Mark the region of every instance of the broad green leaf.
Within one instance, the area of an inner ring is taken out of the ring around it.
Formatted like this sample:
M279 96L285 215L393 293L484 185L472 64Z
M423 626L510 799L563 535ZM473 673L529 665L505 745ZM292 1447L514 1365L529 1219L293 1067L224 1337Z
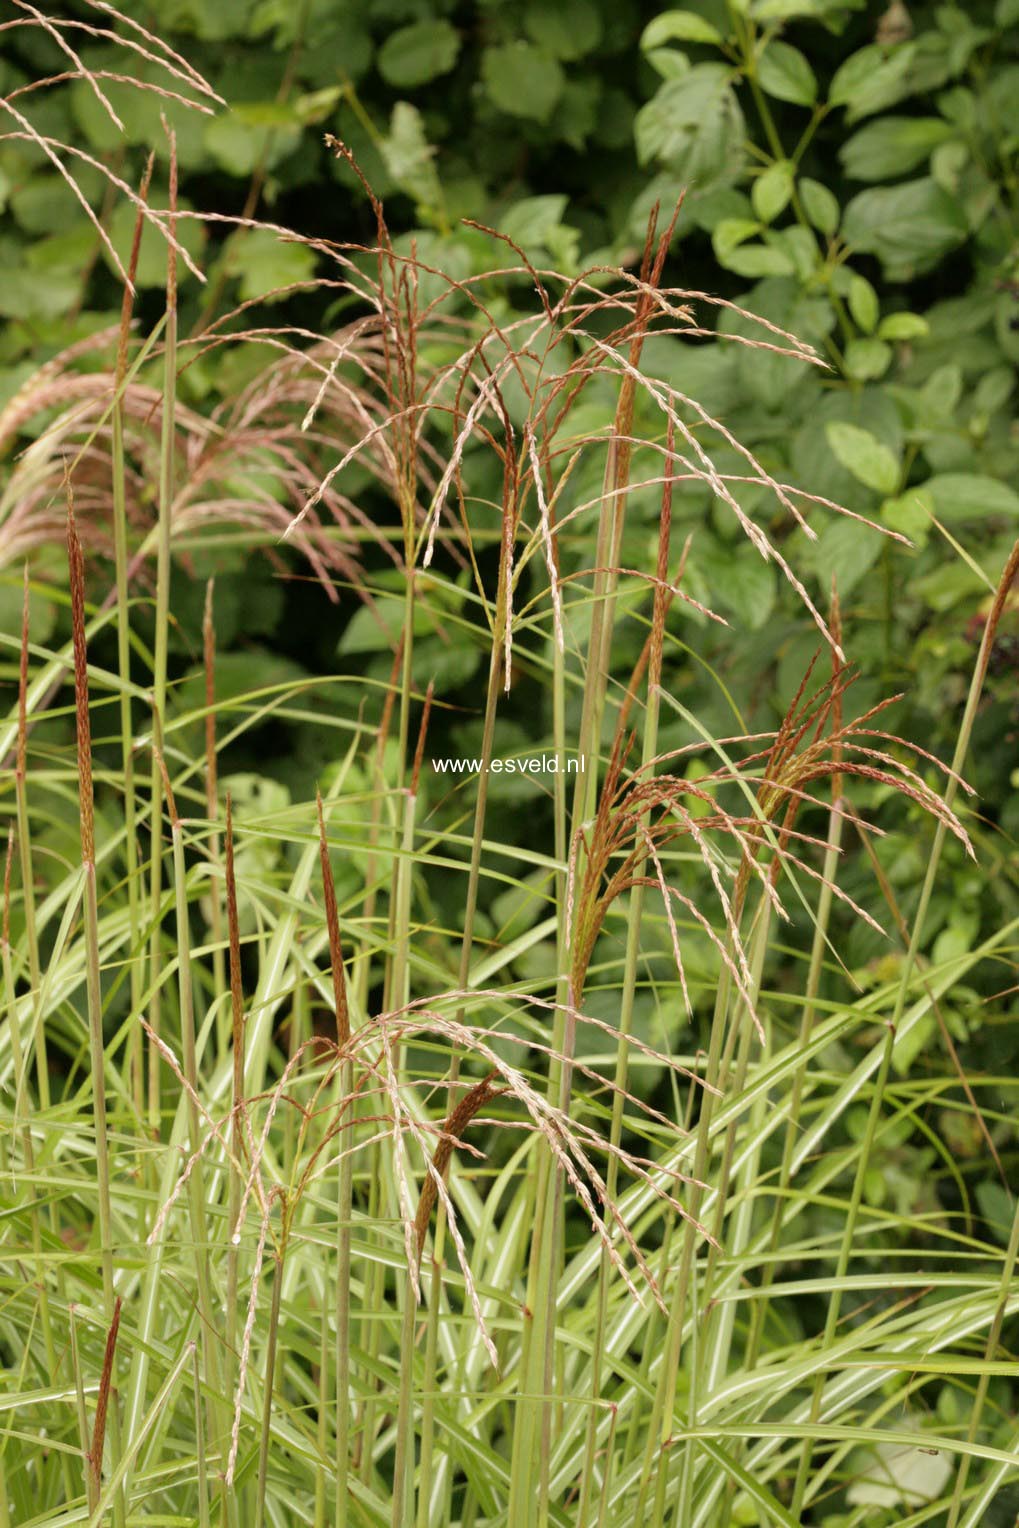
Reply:
M150 222L145 221L139 252L136 281L139 286L149 288L166 286L168 244L162 233ZM110 221L109 231L112 242L125 266L129 257L134 235L136 216L134 205L122 199L118 204ZM198 264L204 247L206 237L203 225L197 220L183 218L178 221L176 232L177 241ZM179 203L183 210L190 210L192 203L182 198Z
M252 174L256 167L272 168L293 152L301 139L301 127L290 110L274 102L245 103L211 120L205 127L205 146L218 165L232 175L242 178Z
M179 26L185 33L191 32L200 39L220 42L244 36L252 10L252 0L217 0L217 4L209 5L203 0L177 0L169 9L173 25Z
M13 320L52 319L67 312L81 298L81 280L73 271L50 272L0 267L0 314Z
M753 182L751 197L754 210L763 223L771 223L788 205L793 189L793 167L789 161L782 160L769 167Z
M811 224L829 237L835 234L838 227L841 211L837 198L824 184L806 176L799 183L799 193L804 211Z
M846 422L835 420L826 424L826 436L833 453L843 466L861 483L884 496L894 493L899 477L899 463L894 453L868 431Z
M668 47L649 50L646 55L647 61L664 80L673 80L688 74L692 66L687 55L675 48Z
M792 276L766 278L753 287L742 300L747 309L818 347L831 329L836 319L828 298L805 292L799 280ZM792 407L790 400L794 390L801 390L816 403L816 372L795 359L769 352L741 349L738 372L740 386L768 413ZM749 339L761 339L759 326L734 314L723 314L718 321L722 333L734 332ZM798 480L814 482L809 475ZM788 423L782 427L787 438Z
M760 630L773 611L776 598L775 567L764 561L754 549L744 544L736 547L713 543L702 546L696 565L707 577L709 587L717 593L718 604L752 630Z
M904 92L904 81L912 65L916 50L915 43L903 43L889 51L875 44L865 46L843 63L833 77L829 93L829 102L832 106L846 105L846 122L851 122L879 111L899 99Z
M315 274L316 252L298 241L287 242L268 229L241 230L233 235L227 246L226 262L228 273L240 278L240 293L243 300L267 297L269 293L310 279Z
M853 273L849 281L848 294L848 303L851 315L859 327L867 334L872 334L877 325L880 313L879 300L871 283L857 273Z
M923 412L931 414L947 422L953 416L958 405L963 390L963 375L958 365L947 363L934 371L921 390Z
M641 37L641 47L646 51L660 47L665 43L675 40L691 41L697 43L721 45L725 39L710 22L693 12L686 10L668 10L655 17L646 27Z
M563 224L563 217L567 204L566 195L547 195L524 199L514 204L500 220L499 227L529 254L551 253L559 265L564 243L575 258L578 237L577 231Z
M931 530L930 517L934 507L931 495L924 488L910 490L898 497L886 500L881 507L881 521L891 529L905 535L920 549L925 545Z
M706 185L718 179L724 172L733 173L738 169L743 153L744 127L742 113L730 83L731 72L725 65L710 63L695 65L683 78L665 82L637 115L635 127L638 156L643 164L655 158L664 162L690 185Z
M1002 1185L990 1178L976 1183L976 1197L980 1212L995 1238L1003 1244L1008 1242L1016 1211L1016 1200L1014 1195Z
M0 628L6 632L20 632L21 625L23 592L20 577L16 580L8 573L0 584ZM33 593L29 606L29 641L39 645L48 642L55 628L58 613L56 604Z
M10 208L19 225L29 234L40 235L67 229L71 205L69 201L72 195L66 182L61 176L42 173L29 176L23 184L14 188L10 198ZM81 188L86 195L98 199L103 188L100 180L89 174Z
M926 336L929 332L929 324L923 316L912 312L900 312L887 315L882 319L878 329L878 338L890 341L903 341Z
M418 21L392 32L380 48L377 59L379 71L388 83L401 89L416 87L449 72L455 65L460 49L460 33L446 20L434 19Z
M955 136L955 129L942 118L924 117L886 117L867 124L844 143L838 152L846 175L853 180L878 181L895 178L908 173L926 160L935 148Z
M870 337L853 339L847 345L844 356L844 365L847 376L859 381L875 380L885 374L892 359L892 352L890 347L880 339Z
M1019 0L998 0L995 11L995 23L999 28L1004 29L1019 22Z
M771 41L757 61L757 78L761 88L767 94L784 101L804 106L811 106L817 98L817 82L812 68L805 56L795 48L781 41Z
M827 592L831 585L832 575L836 575L840 597L848 596L874 564L888 540L878 530L869 530L857 521L841 516L837 516L821 529L818 540L811 549L811 564L821 589Z
M568 200L565 195L545 195L526 198L514 204L501 219L500 226L505 233L523 246L544 244L550 231L561 224Z
M883 1509L899 1513L935 1500L952 1474L952 1466L949 1460L935 1450L924 1447L924 1434L918 1431L915 1446L900 1445L881 1445L861 1468L847 1491L847 1500L854 1506L879 1511Z
M820 256L816 239L810 230L797 224L791 224L779 230L766 232L765 239L770 246L778 250L789 259L795 273L805 285L820 265Z
M864 9L868 0L753 0L752 6L744 3L741 7L744 11L750 10L755 18L763 21L776 20L809 19L821 20L829 16L837 20L839 13Z
M420 215L426 215L441 205L442 194L435 162L435 149L427 140L421 113L408 102L398 102L393 110L389 133L380 146L387 169L396 185L415 200Z
M850 249L878 256L892 279L900 279L914 272L927 269L967 236L966 217L958 203L931 179L922 179L897 186L860 192L845 208L841 233Z
M993 517L1013 520L1019 517L1019 494L1005 483L985 475L958 473L947 473L933 476L923 485L933 501L935 517L950 524Z
M779 248L761 243L743 244L731 251L725 262L727 268L747 278L756 279L772 276L788 276L794 274L795 268L794 261L788 253Z
M992 414L1006 403L1014 390L1016 382L1015 372L1008 366L999 366L981 378L973 397L973 405L977 411Z
M593 0L558 0L554 7L541 2L529 4L524 14L524 26L530 38L548 53L564 61L573 61L583 57L597 47L602 37L603 26L600 12Z
M528 42L518 41L485 49L482 55L481 74L488 97L497 108L510 115L546 123L562 94L564 78L559 61L546 51Z
M761 226L758 221L748 218L724 218L715 226L712 236L712 244L717 259L724 265L733 251L741 245L761 232Z

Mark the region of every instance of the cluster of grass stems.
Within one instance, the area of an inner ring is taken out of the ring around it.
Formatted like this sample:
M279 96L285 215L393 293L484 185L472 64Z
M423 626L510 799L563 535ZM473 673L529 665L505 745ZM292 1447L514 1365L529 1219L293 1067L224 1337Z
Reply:
M25 574L23 630L3 637L18 695L0 727L9 833L3 894L0 1177L4 1195L0 1525L162 1522L241 1525L677 1525L818 1523L878 1447L912 1449L930 1385L954 1382L965 1402L962 1427L925 1427L921 1443L951 1466L898 1520L973 1528L1019 1466L1019 1436L1002 1441L988 1398L1014 1293L1019 1217L1003 1254L947 1212L924 1222L925 1256L899 1254L909 1218L867 1206L864 1185L889 1133L943 1099L983 1115L952 1069L895 1084L892 1051L981 963L1008 950L1014 925L940 968L921 957L945 836L969 842L955 807L997 618L1018 564L1013 554L986 628L950 769L885 733L881 706L855 718L835 592L823 613L740 497L750 483L801 530L839 508L777 481L703 409L643 366L648 335L708 343L711 298L662 285L673 226L652 216L640 269L558 276L508 246L503 270L458 283L395 251L380 203L370 247L314 246L354 318L322 337L238 311L188 337L178 334L179 225L172 134L167 207L119 181L138 211L119 327L43 366L0 418L5 440L45 409L47 425L11 467L0 504L2 560ZM302 715L297 685L217 700L214 588L206 599L203 706L176 703L167 654L180 551L233 527L270 547L283 535L330 597L374 602L361 549L370 542L400 570L404 615L384 696L365 684L363 721L335 718L336 766L317 801L236 820L217 758L266 719ZM700 481L794 586L820 653L775 732L722 739L707 735L665 678L684 635L683 547L672 544L673 488ZM492 837L485 823L501 706L516 665L543 676L552 697L553 749L585 761L576 777L554 776L543 920L509 941L476 938L478 911L534 870L534 852ZM878 831L853 805L876 786L926 815L927 874L911 923L876 900L898 957L889 980L854 994L829 939L836 905L874 921L840 889L839 862L850 839L869 854ZM486 652L480 773L451 812L427 810L432 687L415 650L416 615L437 585L463 573L470 593L459 639ZM262 344L267 371L210 419L177 404L180 370L213 348ZM144 338L133 327L133 273L146 220L167 240L166 310ZM188 63L102 6L96 23L165 65L164 92L204 110L217 104ZM76 790L81 857L40 879L40 830ZM637 491L661 500L655 565L622 566L628 507ZM768 990L769 957L785 921L811 930L795 991ZM72 643L52 652L29 639L35 594L70 601ZM45 140L12 97L8 133L36 144L72 182L75 149ZM639 1034L634 1014L650 981L676 1050L664 1055ZM438 928L427 890L435 875L460 877L462 926ZM592 388L615 394L612 428L587 435L573 423ZM31 576L33 553L66 539L66 593ZM354 463L393 509L390 527L344 492ZM615 659L620 622L642 624L644 650L628 676ZM554 979L521 978L515 962L541 941L554 950ZM761 323L752 344L818 364L798 340ZM695 934L713 955L714 979L687 978L683 944ZM471 476L483 455L497 461L501 500L478 497ZM60 23L70 73L106 96L75 53L76 23ZM490 296L523 276L531 305L510 315ZM614 995L612 1024L584 1012L591 981ZM685 722L689 746L661 751L662 711ZM90 664L90 643L115 630L117 669ZM789 1319L808 1295L827 1313L816 1331ZM361 866L357 893L337 899L334 866ZM281 849L277 874L242 850L268 841ZM592 458L603 486L589 501L573 491ZM649 1073L667 1076L670 1105L641 1096ZM75 757L46 730L73 713ZM744 461L735 477L712 463L719 442ZM648 975L664 929L672 971ZM863 1138L846 1140L846 1113L863 1106ZM93 730L112 764L93 775Z

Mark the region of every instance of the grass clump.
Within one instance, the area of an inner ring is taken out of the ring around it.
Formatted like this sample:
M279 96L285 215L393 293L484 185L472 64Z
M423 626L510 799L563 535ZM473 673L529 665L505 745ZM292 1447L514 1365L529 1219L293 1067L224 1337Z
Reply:
M371 244L318 247L345 322L323 334L237 310L192 336L177 334L177 278L185 265L172 145L168 206L113 182L138 213L120 328L47 364L9 407L0 434L44 413L43 429L7 475L0 524L8 564L30 559L23 635L6 639L19 690L3 732L13 756L3 923L4 1301L0 1337L9 1374L0 1524L138 1523L473 1525L851 1522L883 1488L900 1520L974 1524L1015 1466L993 1407L1019 1229L1001 1253L962 1210L887 1208L871 1180L928 1104L986 1117L986 1101L948 1064L914 1082L895 1056L984 961L1006 954L1014 924L963 957L926 959L925 922L946 838L972 849L956 803L994 632L1017 566L1013 553L985 631L951 769L884 730L889 697L858 709L834 591L826 616L783 547L839 507L779 480L715 418L654 368L652 340L758 346L812 366L817 356L775 325L712 339L709 298L664 284L673 226L652 213L640 267L560 275L495 235L486 277L455 279L396 249L377 199ZM188 559L228 540L231 525L376 623L386 672L335 675L315 716L334 757L315 799L241 809L229 760L268 721L306 720L312 699L301 681L222 693L214 589L205 591L201 691L192 705L172 663L175 603L192 579ZM684 587L689 546L674 550L676 494L701 488L794 589L820 651L775 727L717 737L684 704L677 657L716 614ZM521 681L548 697L548 749L584 767L556 774L537 806L543 848L495 784L505 709ZM217 416L193 414L177 400L183 370L226 345L269 356ZM919 905L903 915L874 848L884 820L905 821L930 845ZM131 326L131 277L144 222L168 242L167 305L148 332ZM853 917L890 934L889 966L865 991L840 961L837 933ZM480 767L452 791L428 763L470 710ZM69 590L73 636L64 649L30 641L31 602ZM478 652L484 678L469 696L435 657ZM928 1385L966 1397L965 1424L928 1407ZM206 110L209 91L164 49L163 67ZM81 832L73 853L47 826L71 810ZM19 131L49 155L74 154L45 140L9 102ZM847 842L875 875L841 884ZM632 566L633 524L653 527L646 563ZM59 529L69 550L66 584L48 559ZM112 627L116 664L94 659ZM936 1458L918 1484L902 1464Z

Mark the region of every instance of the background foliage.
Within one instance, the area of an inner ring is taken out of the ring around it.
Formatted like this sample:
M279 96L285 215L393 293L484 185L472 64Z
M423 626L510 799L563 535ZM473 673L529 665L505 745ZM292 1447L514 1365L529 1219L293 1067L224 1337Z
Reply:
M647 347L657 373L711 410L780 482L795 482L909 537L908 546L832 516L813 545L778 514L768 527L822 606L837 574L848 652L859 666L855 710L902 689L894 730L950 758L991 590L1019 527L1015 386L1019 349L1019 2L873 5L825 0L708 0L672 11L628 0L458 4L424 0L160 0L125 7L193 62L229 104L205 122L125 83L107 84L127 133L116 132L85 80L47 98L35 122L137 184L150 148L156 153L152 201L165 205L168 165L162 111L177 129L183 206L265 218L315 239L374 239L374 215L356 174L323 146L326 131L348 141L385 207L399 249L460 278L501 268L506 251L466 218L500 230L534 261L571 274L590 264L637 264L650 207L683 198L665 280L730 300L815 344L829 364L824 371L769 352L656 338ZM215 573L219 698L341 670L387 680L398 621L399 577L367 539L333 603L274 539L227 532L180 545L170 641L174 696L182 711L200 705L203 583ZM666 685L714 736L775 726L818 644L791 592L698 484L676 490L676 535L693 534L683 588L731 619L730 632L688 613L667 657ZM108 254L39 148L11 139L0 144L0 405L12 400L51 355L116 323L120 296ZM977 871L951 839L925 929L931 965L963 957L1017 915L1019 603L1013 594L998 633L968 772L980 795ZM245 302L263 323L286 310L286 322L316 329L343 321L345 300L301 285L327 273L311 244L280 242L270 231L182 221L181 238L209 279L181 286L182 331L200 335L220 312ZM973 1117L932 1109L921 1126L904 1107L865 1187L869 1203L903 1216L974 1202L986 1237L1004 1243L1015 1200L992 1168ZM357 702L335 688L227 745L221 767L242 803L267 812L307 798L336 761L335 720L356 718ZM429 752L477 753L484 661L449 582L423 587L415 678L437 685ZM964 1067L1007 1077L1019 1059L1019 1030L986 1000L1012 983L1008 963L972 972L944 1006ZM893 901L907 920L917 904L931 836L918 808L860 791L888 832L875 848ZM259 347L200 350L180 374L181 401L206 416L233 398L266 359ZM523 664L499 713L499 752L540 747L550 736L551 704L541 671ZM529 783L501 780L492 786L491 836L547 848L550 814ZM878 931L836 909L837 946L864 990L892 977L896 960ZM484 893L477 935L503 944L535 927L542 903L514 889ZM0 81L4 92L63 65L57 46L37 29L8 34ZM33 641L56 645L70 628L56 585L65 554L59 542L36 549L33 576L54 575L54 598L33 604ZM654 564L659 492L633 493L621 563ZM75 171L118 250L126 254L134 217L83 159ZM0 611L6 632L18 629L22 547L0 529ZM138 270L143 328L161 310L165 252L147 233ZM894 1057L900 1080L941 1044L932 1012ZM436 926L457 928L459 885L438 873L428 879ZM55 858L75 842L77 812L70 798L39 841ZM532 296L525 277L493 281L493 312L511 318ZM19 416L3 444L9 466L52 415ZM614 664L624 676L637 660L645 628L621 624ZM585 431L611 423L616 399L593 388L582 406ZM539 980L553 953L533 940L513 964L519 980ZM803 933L769 952L769 980L781 991ZM367 474L350 488L383 526L393 510ZM994 1379L998 1447L1011 1447L1008 1387ZM120 54L93 39L81 51L90 69L122 69ZM1014 1165L1014 1131L1003 1111L989 1125L1006 1165ZM851 895L874 881L856 848L841 883ZM478 461L475 491L498 500L497 472ZM658 1032L649 996L637 1024L655 1045L675 1038ZM662 716L661 748L686 740L683 722ZM957 1389L944 1386L944 1426L961 1426ZM341 903L364 868L349 862L337 871ZM69 716L48 722L49 747L71 738ZM720 332L743 334L744 319L718 305ZM278 841L259 849L273 874L289 853ZM646 399L634 429L662 433ZM458 802L426 787L451 821ZM352 586L363 577L376 602L370 611ZM721 450L717 463L738 472L740 457ZM646 1069L648 1095L666 1083ZM850 1110L848 1140L865 1124Z
M326 128L350 143L406 245L458 276L492 265L492 241L458 222L465 215L505 230L532 258L564 268L636 258L650 204L686 193L672 254L681 284L729 296L820 346L833 368L828 375L765 355L682 351L682 379L773 471L910 534L913 551L833 522L817 547L803 547L821 592L837 568L856 658L879 687L910 681L918 735L951 728L983 588L979 576L931 525L932 514L986 567L998 566L1017 517L1012 400L1019 349L1019 249L1014 102L1019 66L1015 2L880 7L823 0L705 3L680 10L582 0L555 5L405 3L401 0L235 0L214 6L163 0L135 11L189 57L230 101L230 111L204 122L130 86L108 86L133 148L128 149L84 80L47 102L47 129L99 156L114 154L119 173L134 184L151 145L165 182L164 109L177 129L186 203L228 212L255 211L313 237L369 237L373 220L353 172L322 146ZM0 397L11 395L46 352L113 320L115 292L92 229L69 223L66 187L34 147L7 142L0 151L0 189L6 214L2 244ZM724 563L723 603L740 617L746 641L735 657L748 692L782 695L761 672L798 673L811 637L791 637L775 575L746 546L733 558L704 493L684 499L680 513L697 532L690 560L691 592L706 589ZM202 258L211 290L186 289L185 326L205 322L219 299L245 301L313 274L314 252L256 231L222 237L215 225L183 224L186 241ZM183 396L208 409L244 365L232 350L186 370ZM59 57L42 33L10 36L1 82L7 90ZM146 234L139 283L157 289L164 279L159 240ZM1007 741L1004 716L986 734L988 769L1002 779ZM133 218L123 202L109 218L114 241L126 247ZM275 625L272 607L240 621L248 637ZM118 66L98 43L82 50L89 67ZM281 645L293 646L277 599Z

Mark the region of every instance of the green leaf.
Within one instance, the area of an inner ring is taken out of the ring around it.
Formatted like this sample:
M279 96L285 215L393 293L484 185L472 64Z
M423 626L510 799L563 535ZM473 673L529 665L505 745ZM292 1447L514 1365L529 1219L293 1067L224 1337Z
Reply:
M795 273L795 265L789 254L781 249L761 243L742 245L732 251L724 262L728 269L750 279L758 279L771 276L789 276Z
M264 298L271 292L310 279L315 272L316 258L314 251L300 242L286 242L269 229L242 229L233 235L227 244L226 267L229 274L240 277L240 295L243 300Z
M991 1179L985 1179L976 1183L975 1194L981 1215L997 1240L1003 1244L1008 1242L1016 1212L1016 1197L999 1183Z
M546 123L562 94L564 75L558 60L545 51L528 42L517 41L508 44L486 48L482 54L481 75L488 97L497 108L507 114Z
M922 413L934 415L944 421L950 421L955 413L962 393L963 383L962 371L958 365L948 363L936 369L928 379L921 391L922 405Z
M738 376L741 390L766 412L782 418L781 433L788 438L790 411L798 408L793 395L808 394L813 405L817 400L816 370L794 359L771 352L740 349ZM821 344L836 320L827 297L806 293L795 277L786 276L762 280L744 297L745 304L753 313L817 346ZM724 333L735 333L750 339L760 339L760 327L734 313L723 312L719 319L719 330ZM816 486L812 474L803 474L800 479Z
M715 255L721 264L726 265L733 251L762 231L759 221L747 218L723 218L715 227L712 234L712 244Z
M893 493L899 481L899 464L895 453L868 431L845 421L829 421L825 428L829 445L839 462L861 483L884 496Z
M935 517L950 524L993 517L1012 520L1019 517L1019 495L1005 483L995 478L979 474L947 473L933 476L923 485L933 501Z
M881 505L881 521L891 529L905 535L920 549L927 543L931 528L930 516L933 511L933 500L926 489L913 489L898 497L888 499Z
M726 174L731 177L739 170L744 150L744 126L742 113L731 85L731 72L725 65L711 63L695 65L683 78L665 82L637 115L635 129L638 156L642 164L656 158L663 161L690 185L707 185Z
M973 406L977 411L987 414L993 414L1005 404L1014 390L1016 379L1012 368L1006 365L995 368L983 377L976 388L973 398Z
M442 205L442 192L434 161L435 149L427 140L421 113L408 102L398 102L393 110L388 137L379 144L387 170L399 189L414 198L420 213L427 215Z
M597 47L602 38L603 26L600 12L592 0L558 0L554 7L543 3L533 3L526 8L523 25L531 39L549 53L562 60L571 61L581 58Z
M244 178L252 174L256 167L272 168L294 151L300 141L301 129L291 110L274 102L245 103L230 112L211 119L205 127L204 138L206 149L220 167L236 177Z
M788 160L782 160L769 167L753 182L751 197L754 211L763 223L771 223L788 205L793 189L793 166Z
M929 158L934 149L956 135L956 130L942 118L885 117L866 125L846 141L839 150L839 156L848 178L865 181L880 181L904 175Z
M917 46L911 42L896 46L891 52L876 44L865 46L843 63L833 77L829 93L829 105L847 105L846 120L852 122L882 110L905 94L904 80L914 61Z
M995 11L995 22L998 28L1004 29L1019 22L1019 0L998 0Z
M561 226L568 199L565 195L550 194L523 199L512 206L501 219L498 227L527 252L539 249L547 249L550 238Z
M641 37L641 48L646 51L660 47L665 43L675 39L713 45L723 45L724 38L711 23L695 13L685 10L670 10L660 14L647 25Z
M884 375L892 359L892 349L879 338L854 338L847 345L844 357L846 375L857 381L875 380Z
M21 632L23 591L20 577L15 581L8 574L0 585L0 623L4 632ZM48 641L56 625L58 610L54 603L33 593L29 605L29 639L31 643L42 644Z
M880 312L879 301L876 293L870 282L854 272L850 278L847 299L851 315L859 328L868 334L872 333L877 325Z
M69 187L61 176L38 173L27 178L22 185L16 186L10 198L10 207L20 227L33 236L67 230L71 208L75 205ZM101 193L101 184L82 186L83 194L97 199Z
M926 336L929 332L929 324L925 318L915 313L903 311L886 316L881 322L878 328L878 338L889 341L904 341Z
M794 104L810 107L817 98L817 82L812 68L805 56L795 48L781 41L771 41L757 62L757 79L762 90L773 97Z
M788 20L800 18L821 20L831 15L834 21L838 19L838 13L865 8L866 0L753 0L752 8L745 0L741 0L739 7L744 13L751 9L756 19L763 20Z
M799 192L804 211L811 224L830 238L837 230L841 212L838 201L831 191L821 183L810 178L802 178L799 184Z
M415 87L443 75L454 67L460 50L460 35L448 21L435 19L416 22L400 28L389 35L379 51L377 62L380 73L388 83L401 89Z
M776 598L776 580L774 566L765 562L755 550L747 545L735 547L714 542L704 542L695 564L706 578L710 588L717 593L718 602L742 624L753 630L760 630L773 612Z
M888 188L867 190L857 195L845 209L841 234L853 250L876 255L882 261L889 276L896 279L930 267L965 238L968 231L963 209L932 179L923 179Z
M136 279L138 286L148 288L163 287L166 281L167 267L167 241L154 225L146 219L142 232ZM108 230L113 243L125 267L129 258L134 235L136 212L133 204L120 200L111 218ZM177 241L197 263L206 241L203 226L199 221L184 217L178 222L176 232ZM179 204L182 210L190 210L191 203L181 197ZM157 192L152 198L160 206ZM104 257L109 265L108 256L104 253Z
M811 548L811 565L815 576L826 593L830 587L833 573L837 577L839 595L845 597L873 566L887 540L878 531L871 531L856 521L843 516L837 516L821 530L818 540Z
M808 282L820 264L820 258L816 240L810 230L795 223L775 232L766 232L765 239L767 243L788 257L795 273L803 283Z
M686 54L675 48L661 48L651 50L646 54L647 60L661 77L666 80L678 79L690 72L691 64Z

